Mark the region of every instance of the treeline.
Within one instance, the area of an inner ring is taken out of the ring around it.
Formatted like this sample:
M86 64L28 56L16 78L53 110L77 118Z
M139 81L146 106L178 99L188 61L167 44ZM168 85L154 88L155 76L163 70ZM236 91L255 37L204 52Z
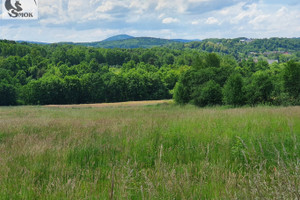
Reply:
M84 46L102 48L124 48L128 49L135 48L151 48L159 46L165 46L171 44L176 43L176 41L172 40L163 39L147 37L138 37L136 38L132 37L134 38L116 40L108 41L95 42L85 43L76 43L76 45L80 45Z
M286 61L284 57L280 58L279 56L283 52L287 52L291 53L289 57L295 59L300 56L300 38L281 38L259 39L249 39L244 37L232 39L207 39L200 41L194 41L188 42L188 40L169 40L156 38L144 37L140 37L136 38L132 37L125 39L119 39L116 36L116 40L110 41L112 40L98 42L80 43L72 43L78 45L91 47L112 48L124 48L128 49L133 48L150 48L159 46L163 46L169 48L180 50L187 49L195 49L204 51L209 52L215 52L233 55L236 59L240 60L248 57L252 57L254 53L278 52L280 53L276 55L278 60Z
M285 62L292 59L300 61L300 38L281 38L259 39L235 38L237 39L207 39L200 42L192 42L185 44L178 44L170 45L174 48L181 49L185 48L202 50L208 52L216 52L225 54L229 54L235 57L236 59L241 60L250 57L254 57L253 53L256 54L262 54L269 52L276 52L271 54L265 55L265 57L272 59L276 59L281 62ZM284 52L289 52L289 55L283 55Z
M178 83L176 84L174 96L175 101L180 104L185 104L190 103L201 107L217 105L230 105L235 106L264 104L273 105L300 105L300 64L294 61L290 61L286 63L279 64L275 63L270 65L265 61L262 60L256 63L251 59L242 62L237 66L233 68L231 67L235 65L225 66L220 63L220 59L216 54L212 53L204 57L199 57L198 60L197 65L190 68L182 74Z
M93 48L73 45L61 44L41 45L2 40L0 44L0 105L23 105L66 104L113 102L135 100L148 100L172 98L174 93L175 100L179 103L193 103L200 106L220 104L232 104L236 105L266 103L280 104L287 103L297 103L299 96L299 64L295 62L269 64L261 58L257 63L252 59L245 59L239 62L231 55L209 53L199 49L178 49L162 47L147 49L111 49ZM230 100L230 90L237 91L238 95L242 94L241 101L233 103L237 100ZM235 86L239 80L241 85L240 90L229 87L230 85Z
M49 45L42 45L23 43L18 43L11 41L0 41L0 105L33 104L66 104L89 103L111 102L135 100L147 100L172 98L172 91L178 79L180 74L192 61L192 52L186 52L164 48L142 49L100 49L71 45L61 45L57 44Z

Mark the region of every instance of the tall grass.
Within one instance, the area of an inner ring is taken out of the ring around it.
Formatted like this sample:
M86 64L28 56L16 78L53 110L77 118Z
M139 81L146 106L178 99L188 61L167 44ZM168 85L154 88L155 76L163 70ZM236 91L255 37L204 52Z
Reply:
M0 199L296 199L300 199L300 107L266 107L229 109L217 108L200 109L192 106L182 106L166 105L137 107L79 108L13 107L0 107Z

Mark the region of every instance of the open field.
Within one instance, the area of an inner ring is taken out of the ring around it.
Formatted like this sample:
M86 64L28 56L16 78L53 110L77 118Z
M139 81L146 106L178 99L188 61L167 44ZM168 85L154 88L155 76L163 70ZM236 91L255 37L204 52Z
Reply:
M193 199L300 199L300 107L265 107L226 109L222 107L201 109L191 106L182 107L165 103L157 105L134 106L70 107L0 107L0 199Z
M90 104L84 104L66 105L49 105L45 107L69 108L91 108L110 107L128 107L145 106L163 104L168 104L173 102L173 100L152 100L150 101L130 101L126 102L108 103Z

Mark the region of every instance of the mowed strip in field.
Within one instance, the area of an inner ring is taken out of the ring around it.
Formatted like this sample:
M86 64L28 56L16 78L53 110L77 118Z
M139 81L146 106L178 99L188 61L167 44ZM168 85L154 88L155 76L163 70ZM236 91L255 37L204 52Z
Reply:
M5 199L298 199L300 192L300 107L255 107L227 109L223 107L209 108L198 108L190 105L182 106L166 103L142 106L138 106L70 107L46 107L42 106L0 107L0 200Z
M150 100L148 101L133 101L125 102L107 103L90 104L66 105L48 105L44 107L50 107L69 108L82 108L86 107L89 108L93 108L110 107L124 107L130 106L128 107L145 106L162 104L166 104L173 103L173 100Z

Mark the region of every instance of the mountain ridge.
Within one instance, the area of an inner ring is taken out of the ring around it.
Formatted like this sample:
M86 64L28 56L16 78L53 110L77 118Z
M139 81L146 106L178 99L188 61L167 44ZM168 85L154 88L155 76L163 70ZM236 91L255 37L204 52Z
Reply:
M195 41L202 41L200 40L196 40L176 39L169 39L150 37L136 37L124 34L120 35L118 35L110 37L104 40L96 42L72 43L78 45L93 47L108 48L149 48L163 46L176 43L178 44L187 43Z
M119 35L115 35L107 38L101 41L101 42L116 41L130 39L135 37L133 36L132 36L125 34L121 34Z
M100 41L86 42L59 42L51 43L26 41L17 41L15 42L21 43L25 42L33 44L64 44L77 45L90 47L109 48L146 48L159 47L171 44L180 44L192 42L201 41L202 40L196 39L170 39L151 37L148 36L144 37L137 37L125 34L119 34L121 35L116 35L112 36Z

